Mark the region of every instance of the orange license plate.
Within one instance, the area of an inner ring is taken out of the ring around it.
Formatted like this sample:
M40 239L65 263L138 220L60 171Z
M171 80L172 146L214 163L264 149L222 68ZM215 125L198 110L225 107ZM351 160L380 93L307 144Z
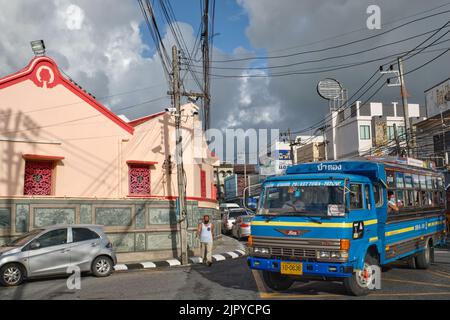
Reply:
M302 275L303 273L303 265L302 263L292 262L281 262L281 274L296 275Z

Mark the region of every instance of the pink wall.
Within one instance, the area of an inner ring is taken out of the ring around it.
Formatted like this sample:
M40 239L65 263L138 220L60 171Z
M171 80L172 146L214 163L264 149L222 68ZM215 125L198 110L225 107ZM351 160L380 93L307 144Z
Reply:
M151 169L151 196L170 197L177 195L176 168L170 174L162 167L167 154L174 154L175 142L174 118L165 113L134 127L124 122L61 76L53 60L43 57L34 59L27 68L15 75L0 79L0 197L23 197L24 168L25 162L22 154L32 154L64 157L57 165L54 173L54 197L79 197L122 198L128 196L128 160L152 161L157 162ZM199 126L198 117L189 116L183 121L185 154L188 197L201 198L199 165L192 162L194 146L190 138L193 133L194 125ZM201 148L206 157L201 163L201 167L207 172L207 198L211 198L211 187L213 180L212 162L215 160L208 153L206 144L202 144ZM193 105L189 104L184 107L186 114L191 112ZM212 202L204 205L216 205Z

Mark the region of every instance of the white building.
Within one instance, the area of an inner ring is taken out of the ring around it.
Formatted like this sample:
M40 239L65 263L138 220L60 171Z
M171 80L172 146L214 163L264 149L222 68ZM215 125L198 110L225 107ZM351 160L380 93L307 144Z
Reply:
M394 102L390 104L385 104L377 102L372 102L362 105L359 100L355 104L348 108L337 111L332 111L327 117L327 125L325 130L325 134L327 143L326 156L329 160L348 158L370 155L378 155L379 147L395 141L395 130L399 141L404 140L405 136L405 128L402 103ZM409 116L411 123L415 123L426 118L421 117L419 104L409 104Z
M267 155L263 154L259 156L259 167L260 175L264 176L277 175L283 174L286 169L289 165L292 165L292 161L290 151L290 144L285 142L277 141L276 140L273 150L272 154Z

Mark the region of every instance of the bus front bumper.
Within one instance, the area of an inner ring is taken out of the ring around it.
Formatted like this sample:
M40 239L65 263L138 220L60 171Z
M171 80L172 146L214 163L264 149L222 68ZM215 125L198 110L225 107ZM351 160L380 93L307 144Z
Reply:
M247 263L251 269L281 273L281 262L292 263L302 263L302 274L300 277L304 276L305 277L321 277L332 278L336 277L339 278L343 278L352 276L354 269L351 263L318 262L296 261L273 259L269 258L253 257L247 257Z

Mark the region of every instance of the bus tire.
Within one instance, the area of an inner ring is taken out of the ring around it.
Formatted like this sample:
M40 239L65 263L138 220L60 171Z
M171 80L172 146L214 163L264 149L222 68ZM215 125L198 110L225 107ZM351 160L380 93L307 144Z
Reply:
M433 252L430 240L429 239L426 243L424 250L421 251L416 257L416 267L419 269L428 269L430 265L432 260L432 256Z
M373 256L371 254L367 253L364 260L364 269L354 272L351 277L345 278L343 282L345 288L348 294L355 296L364 296L370 293L371 289L369 289L368 285L372 279L368 278L368 273L370 269L370 266L378 266L379 264L378 260Z
M266 285L271 289L275 291L282 291L286 290L290 288L294 282L294 280L288 276L273 272L265 271L263 271L263 278Z

